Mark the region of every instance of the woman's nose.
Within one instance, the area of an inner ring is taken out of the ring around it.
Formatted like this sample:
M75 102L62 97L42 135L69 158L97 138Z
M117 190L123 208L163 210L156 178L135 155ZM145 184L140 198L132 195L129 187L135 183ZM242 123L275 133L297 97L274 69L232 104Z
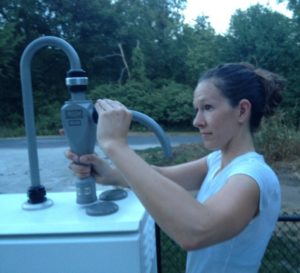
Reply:
M204 117L201 113L200 111L197 111L196 115L193 121L193 126L197 128L203 128L201 127L205 126L205 121Z

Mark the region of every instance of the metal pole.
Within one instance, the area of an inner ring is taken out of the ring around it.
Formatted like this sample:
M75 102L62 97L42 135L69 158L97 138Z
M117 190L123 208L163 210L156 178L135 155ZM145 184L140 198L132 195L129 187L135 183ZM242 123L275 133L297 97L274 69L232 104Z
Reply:
M40 186L40 181L38 159L37 152L36 131L34 117L33 101L32 92L31 67L31 61L35 53L40 49L47 46L54 46L64 51L68 57L70 64L71 69L80 69L81 67L79 58L76 52L72 46L65 41L63 39L51 36L47 36L36 39L27 46L22 55L20 63L20 68L21 82L23 101L25 124L27 138L28 152L30 168L31 182L32 186Z
M27 139L29 163L30 169L31 185L28 190L28 201L22 207L27 210L34 210L48 207L52 205L52 201L46 198L46 190L40 183L39 167L38 160L37 149L36 132L34 115L32 89L31 68L31 61L35 53L40 49L47 46L53 46L63 50L68 57L71 69L77 70L81 68L79 57L73 47L61 38L50 36L44 36L33 41L26 47L21 57L20 66L20 72L23 102L25 125Z

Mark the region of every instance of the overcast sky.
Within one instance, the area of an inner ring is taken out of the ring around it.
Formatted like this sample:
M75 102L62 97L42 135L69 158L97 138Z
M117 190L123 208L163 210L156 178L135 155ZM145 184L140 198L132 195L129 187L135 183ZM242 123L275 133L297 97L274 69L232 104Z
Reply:
M273 10L280 12L287 16L291 17L291 12L286 9L287 2L277 4L277 0L214 0L187 0L187 8L184 13L188 23L192 23L195 18L200 15L204 15L209 16L209 20L212 26L216 31L218 33L225 33L228 28L231 16L238 9L246 10L249 6L259 3L265 6L269 6Z

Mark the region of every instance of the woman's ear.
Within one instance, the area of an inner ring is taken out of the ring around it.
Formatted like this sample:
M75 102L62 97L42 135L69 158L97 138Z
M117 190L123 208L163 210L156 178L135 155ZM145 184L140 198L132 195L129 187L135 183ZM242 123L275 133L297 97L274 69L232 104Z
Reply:
M249 120L251 115L251 105L250 101L246 99L242 99L239 103L239 121L243 123L244 122L247 120Z

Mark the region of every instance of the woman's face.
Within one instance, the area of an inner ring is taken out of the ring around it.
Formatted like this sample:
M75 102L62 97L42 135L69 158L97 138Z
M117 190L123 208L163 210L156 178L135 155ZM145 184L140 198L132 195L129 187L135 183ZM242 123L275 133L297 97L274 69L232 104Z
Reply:
M231 144L234 144L235 138L237 137L240 123L238 121L240 111L239 107L232 107L227 98L224 97L219 89L210 80L206 80L199 83L194 92L194 96L193 103L196 110L196 115L192 124L199 129L205 147L210 150L216 150L218 149L225 150L231 147Z

